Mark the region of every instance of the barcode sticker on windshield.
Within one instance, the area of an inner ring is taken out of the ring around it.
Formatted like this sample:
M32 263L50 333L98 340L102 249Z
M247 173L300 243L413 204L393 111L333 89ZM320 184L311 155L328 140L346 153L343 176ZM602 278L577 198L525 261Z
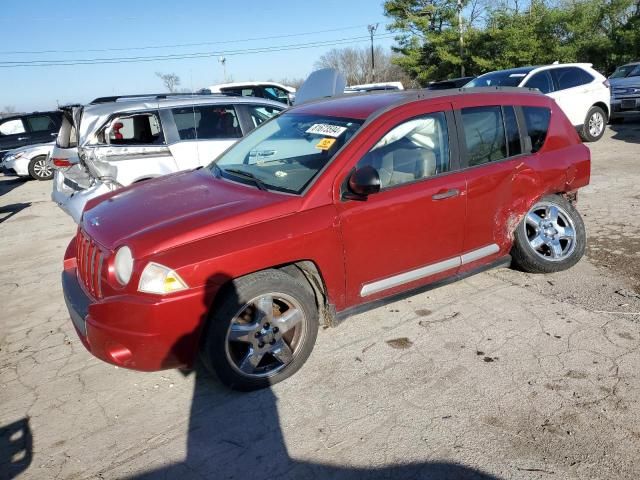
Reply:
M305 133L310 133L315 134L337 138L345 132L348 128L339 126L327 124L315 124L309 128Z

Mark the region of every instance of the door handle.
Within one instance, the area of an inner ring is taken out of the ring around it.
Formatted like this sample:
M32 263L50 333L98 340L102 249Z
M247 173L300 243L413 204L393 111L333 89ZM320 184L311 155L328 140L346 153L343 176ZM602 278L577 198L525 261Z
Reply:
M450 189L445 191L432 195L432 199L435 200L441 200L454 197L459 195L460 191L457 189Z
M20 141L27 140L30 138L28 137L18 137L17 140Z

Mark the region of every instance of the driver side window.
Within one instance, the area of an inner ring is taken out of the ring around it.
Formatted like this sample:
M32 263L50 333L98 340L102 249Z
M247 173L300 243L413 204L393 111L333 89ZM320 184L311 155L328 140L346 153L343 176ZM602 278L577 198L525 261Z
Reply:
M377 170L379 175L382 189L413 182L439 174L450 171L450 161L448 137L446 118L444 112L438 112L418 117L404 122L395 127L382 137L376 144L358 163L357 168L371 166Z

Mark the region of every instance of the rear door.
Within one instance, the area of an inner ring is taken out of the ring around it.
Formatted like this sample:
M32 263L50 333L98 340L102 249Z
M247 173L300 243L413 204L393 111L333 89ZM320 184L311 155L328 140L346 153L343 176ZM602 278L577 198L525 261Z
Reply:
M464 237L463 253L468 255L463 269L468 269L497 256L498 252L505 253L510 244L508 223L511 214L512 198L512 184L523 152L515 110L512 106L488 105L483 100L471 100L455 103L457 123L460 127L461 147L461 154L467 182L467 213Z
M96 143L88 145L83 145L80 150L80 156L92 176L99 179L106 171L120 184L125 186L138 181L178 171L179 169L166 144L158 110L148 111L114 115L96 134Z
M169 147L180 170L190 169L209 164L243 135L241 124L235 106L230 104L222 105L200 105L177 107L170 109L176 131L176 137L171 139Z
M590 74L586 71L577 67L559 67L551 70L551 74L554 80L555 87L555 91L548 96L553 97L575 127L584 124L587 113L593 104L598 100L601 95L598 95L597 89L601 89L602 85L594 81L595 77Z
M30 115L24 119L30 136L30 143L34 144L39 143L47 143L52 141L57 137L60 126L60 114L38 114Z

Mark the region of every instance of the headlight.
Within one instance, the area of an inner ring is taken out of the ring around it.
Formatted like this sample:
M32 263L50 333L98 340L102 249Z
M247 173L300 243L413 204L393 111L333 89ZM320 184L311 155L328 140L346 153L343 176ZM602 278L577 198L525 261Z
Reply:
M131 250L128 247L124 246L119 248L115 256L114 267L116 279L123 286L127 285L131 277L133 268L133 258Z
M186 284L174 270L156 263L150 262L144 269L141 276L138 288L140 292L159 294L164 294L183 290L188 288Z

